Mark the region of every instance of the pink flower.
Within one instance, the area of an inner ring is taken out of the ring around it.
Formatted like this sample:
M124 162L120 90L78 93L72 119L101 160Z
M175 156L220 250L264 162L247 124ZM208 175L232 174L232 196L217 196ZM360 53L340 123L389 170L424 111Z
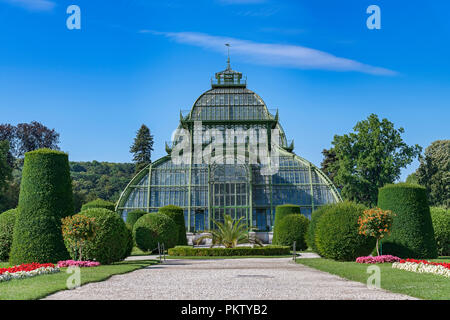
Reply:
M64 261L59 261L58 263L58 267L68 267L72 266L81 267L95 267L100 265L100 263L95 261L81 261L68 260Z
M390 263L399 262L401 259L398 257L390 255L382 255L380 256L374 256L376 257L370 256L358 257L356 260L357 263L364 263L368 264L381 263Z

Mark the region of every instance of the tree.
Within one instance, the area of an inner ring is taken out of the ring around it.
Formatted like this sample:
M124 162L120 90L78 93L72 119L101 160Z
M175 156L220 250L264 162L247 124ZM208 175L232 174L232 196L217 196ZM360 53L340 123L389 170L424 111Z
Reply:
M11 179L12 175L12 169L8 162L8 156L10 148L9 147L9 142L6 140L2 140L4 141L0 141L0 197L7 188L8 182Z
M334 180L337 173L337 168L336 164L338 161L336 154L336 153L333 148L329 148L331 149L323 149L322 153L324 157L324 158L321 164L321 168L322 172L324 172L333 183L335 182Z
M431 145L426 148L424 155L419 157L420 164L416 173L419 184L425 187L428 191L430 205L435 206L444 206L449 209L450 205L450 140L436 140Z
M389 183L392 183L400 177L401 168L405 168L409 164L421 153L421 147L417 145L413 146L409 146L403 141L401 134L405 132L403 128L395 129L394 124L386 119L380 120L377 115L371 114L368 119L358 122L351 133L341 136L335 135L332 143L334 151L338 160L332 167L331 170L336 170L336 175L334 179L336 183L342 185L342 193L343 197L349 200L356 201L372 207L377 204L378 189Z
M134 154L133 159L136 167L135 170L137 172L143 169L147 165L151 163L151 154L153 150L153 135L151 135L149 128L143 124L138 131L133 144L130 149L130 152Z
M418 180L417 175L414 171L413 173L409 174L407 177L405 182L409 184L419 184Z
M59 142L59 135L54 129L50 129L38 122L33 121L30 123L20 123L17 125L16 134L18 141L18 145L17 156L22 157L26 153L37 149L46 148L55 150L59 150L58 144Z
M10 167L13 168L14 166L14 158L16 151L17 142L16 131L16 127L13 126L9 124L0 124L0 141L5 141L5 140L9 142L9 147L8 156L7 160Z
M359 217L358 221L359 227L359 234L366 236L374 237L376 240L376 247L377 255L380 256L380 251L379 244L380 240L390 233L391 231L394 215L391 210L383 210L379 208L375 208L373 209L369 209L364 211L363 215Z

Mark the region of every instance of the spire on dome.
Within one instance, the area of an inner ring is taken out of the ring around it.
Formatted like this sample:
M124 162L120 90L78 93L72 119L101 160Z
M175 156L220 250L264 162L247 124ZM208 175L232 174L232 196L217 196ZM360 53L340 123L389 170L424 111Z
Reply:
M231 69L230 60L230 55L229 48L232 46L228 43L224 44L228 49L227 64L227 68L224 70L215 74L215 80L213 79L211 80L212 84L212 87L228 87L232 86L237 87L246 87L246 79L242 79L242 73L235 71Z

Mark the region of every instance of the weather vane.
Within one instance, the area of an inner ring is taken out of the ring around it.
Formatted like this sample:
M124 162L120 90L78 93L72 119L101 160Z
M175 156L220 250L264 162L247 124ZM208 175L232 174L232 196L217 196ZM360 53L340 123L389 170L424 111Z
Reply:
M225 46L227 46L228 52L227 66L229 70L231 68L230 65L230 49L231 45L228 43L226 43Z

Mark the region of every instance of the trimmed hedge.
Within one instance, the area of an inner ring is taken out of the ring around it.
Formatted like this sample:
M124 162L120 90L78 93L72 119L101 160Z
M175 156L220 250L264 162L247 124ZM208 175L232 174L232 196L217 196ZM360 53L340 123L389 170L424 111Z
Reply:
M308 226L307 237L306 235L306 240L308 247L312 249L314 252L318 252L317 247L315 243L315 233L317 224L320 218L325 212L326 210L330 205L325 205L316 210L312 213L310 222Z
M177 225L178 233L178 239L176 243L176 245L187 245L186 229L185 225L184 210L180 207L173 205L167 205L167 206L159 208L159 213L164 214L172 218Z
M127 238L126 249L123 255L122 259L124 259L131 255L133 248L135 245L133 237L132 228L133 227L126 223L126 234Z
M86 260L94 260L99 262L102 264L111 264L111 263L123 260L128 255L128 251L130 251L130 237L129 232L122 218L116 212L102 208L93 208L81 212L79 214L87 217L94 218L98 229L93 239L87 242L83 255Z
M89 209L96 208L102 208L107 209L111 211L115 211L115 204L112 202L108 201L98 198L98 199L91 201L87 203L82 206L81 211L82 212Z
M69 255L63 241L61 225L61 219L73 214L74 210L73 201L72 184L67 153L48 149L39 149L25 154L20 191L18 209L14 230L13 240L10 257L10 263L16 265L35 262L40 263L55 262L68 259Z
M439 256L450 256L450 211L443 208L437 207L430 207L430 211L434 230L438 253Z
M290 255L290 246L274 246L268 245L270 246L258 247L253 248L251 247L221 248L194 248L190 246L177 246L168 250L168 254L171 256L251 256L255 255L262 256Z
M315 234L315 242L319 254L324 257L340 261L353 261L360 256L366 256L370 254L375 245L375 238L369 237L359 234L359 230L358 219L366 208L366 206L346 201L347 202L338 203L327 207L317 223Z
M155 250L158 246L158 241L161 245L163 242L166 248L170 248L175 246L178 239L178 229L174 220L166 215L158 213L150 213L143 216L137 220L133 228L133 237L138 248L146 252Z
M393 184L380 188L378 198L378 207L384 210L391 210L395 215L393 220L392 231L390 235L383 239L382 244L382 248L383 254L389 254L404 258L418 258L422 259L429 258L437 258L437 253L436 244L433 227L428 204L426 189L420 186L403 183Z
M13 237L13 232L16 216L17 209L12 209L0 214L0 261L8 261L12 243Z
M300 210L300 206L296 205L288 204L284 204L286 205L282 205L276 206L275 212L274 227L273 234L272 243L277 245L278 244L278 231L277 229L279 224L284 217L291 214L301 214Z
M296 250L304 250L307 248L306 241L306 234L308 229L309 221L305 216L297 214L291 214L284 217L279 223L278 227L278 231L277 244L279 245L292 247L295 240L296 242Z
M134 210L132 211L127 213L126 223L132 227L133 227L137 220L144 215L148 213L148 212L141 210Z

